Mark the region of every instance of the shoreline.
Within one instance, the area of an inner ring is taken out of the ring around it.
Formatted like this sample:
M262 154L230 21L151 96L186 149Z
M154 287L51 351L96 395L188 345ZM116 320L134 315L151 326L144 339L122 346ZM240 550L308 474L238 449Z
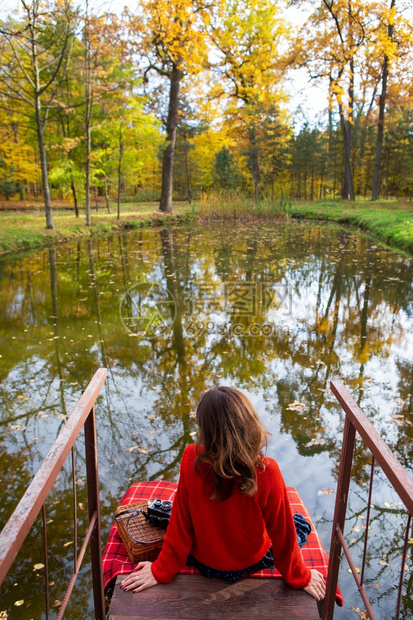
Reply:
M413 205L400 206L396 201L387 203L347 203L343 201L323 201L310 203L299 203L288 206L283 213L248 210L242 210L229 218L225 214L203 207L201 210L199 204L175 203L171 213L164 213L157 210L157 203L142 205L132 205L121 214L121 219L116 219L116 214L92 213L92 227L86 227L83 216L76 219L72 211L66 209L54 212L55 230L43 229L44 215L42 211L3 211L0 232L0 260L22 252L56 247L65 243L92 237L142 228L149 228L158 226L233 220L240 223L253 220L283 220L294 219L311 222L328 222L356 229L393 250L413 256Z

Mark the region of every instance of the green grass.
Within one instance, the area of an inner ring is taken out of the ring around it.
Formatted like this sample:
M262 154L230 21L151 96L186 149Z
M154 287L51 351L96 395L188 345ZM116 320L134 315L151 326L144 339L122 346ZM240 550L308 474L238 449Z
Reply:
M157 203L144 203L140 204L126 203L121 205L121 217L117 221L116 206L111 206L112 213L108 214L101 205L98 213L92 208L92 227L86 227L84 212L77 219L70 205L60 204L54 207L53 213L55 230L46 230L45 219L41 203L4 203L0 204L0 254L55 245L67 241L115 231L144 227L195 221L200 221L206 224L210 221L225 220L249 221L256 219L278 219L297 218L309 220L324 220L358 227L393 247L413 253L413 204L406 201L384 201L373 203L366 201L358 201L354 203L338 200L291 203L284 199L275 202L267 201L256 202L237 194L228 195L215 194L190 205L183 203L174 203L172 215L159 212Z
M35 205L33 209L26 208L9 212L4 210L4 202L0 214L0 254L28 249L46 247L67 241L115 231L167 224L172 224L184 221L191 221L193 214L193 208L186 204L176 204L171 214L159 213L158 203L134 204L129 203L121 205L121 218L117 219L115 206L111 207L112 213L108 213L101 207L98 212L92 211L92 227L87 227L85 223L85 216L83 211L78 219L72 210L66 209L53 209L54 230L46 230L45 225L45 217L42 209Z
M289 211L292 218L312 219L332 221L343 224L356 226L371 234L390 245L404 250L413 253L413 204L406 201L395 201L379 201L374 203L361 201L353 203L342 201L328 201L296 203L292 205Z

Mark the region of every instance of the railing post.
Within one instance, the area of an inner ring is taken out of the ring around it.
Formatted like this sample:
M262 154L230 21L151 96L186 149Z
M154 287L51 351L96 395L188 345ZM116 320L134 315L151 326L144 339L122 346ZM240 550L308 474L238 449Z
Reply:
M333 620L336 592L342 547L337 534L337 527L343 532L344 528L353 457L355 441L355 428L346 415L338 481L330 549L326 596L324 602L322 620Z
M105 620L105 608L102 563L101 532L100 527L99 490L97 455L95 409L93 406L85 422L84 428L85 436L87 483L89 515L89 523L96 513L96 523L90 540L91 550L92 573L95 616L97 620Z

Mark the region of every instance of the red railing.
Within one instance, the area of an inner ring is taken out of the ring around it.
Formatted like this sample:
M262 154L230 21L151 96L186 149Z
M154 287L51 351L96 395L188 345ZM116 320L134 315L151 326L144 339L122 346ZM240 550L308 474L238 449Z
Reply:
M329 567L326 596L323 609L322 620L333 620L335 597L340 563L341 553L343 551L349 563L350 568L367 611L371 620L376 618L364 587L364 579L370 517L370 512L375 464L379 465L404 504L408 513L398 588L395 620L399 619L403 583L403 579L413 508L413 481L376 430L363 413L357 404L340 381L334 380L329 384L346 415L335 508L331 541ZM372 455L369 490L365 528L363 557L361 570L359 575L343 535L355 443L356 431L370 451Z
M52 487L70 452L72 459L73 496L74 510L74 569L56 619L62 619L68 603L89 542L91 549L92 574L95 615L98 620L105 620L105 607L102 570L98 471L96 445L95 403L106 378L107 370L102 368L97 371L73 410L69 418L16 508L0 534L0 586L4 580L12 564L40 511L43 518L43 536L45 575L45 595L46 619L49 619L49 588L46 513L45 502ZM77 547L77 513L74 444L83 427L85 434L86 466L89 524L79 553Z

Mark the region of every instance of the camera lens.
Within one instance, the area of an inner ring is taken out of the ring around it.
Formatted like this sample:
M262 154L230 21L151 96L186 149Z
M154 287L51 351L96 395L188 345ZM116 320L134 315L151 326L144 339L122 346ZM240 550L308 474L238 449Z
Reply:
M154 506L159 507L163 506L162 505L162 501L160 499L156 499L154 502Z
M163 501L161 507L162 510L166 511L170 511L172 506L172 503L169 501Z

